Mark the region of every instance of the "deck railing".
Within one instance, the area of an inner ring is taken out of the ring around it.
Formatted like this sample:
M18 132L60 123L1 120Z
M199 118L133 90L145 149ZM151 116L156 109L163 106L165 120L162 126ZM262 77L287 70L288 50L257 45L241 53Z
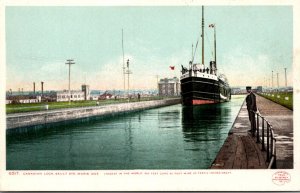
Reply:
M268 169L272 169L276 168L276 139L274 136L274 131L272 126L269 121L266 120L259 112L259 111L256 112L252 111L255 113L256 129L256 137L254 131L253 133L252 131L252 136L257 138L256 139L256 143L261 143L261 149L262 151L266 151L266 161L268 164Z

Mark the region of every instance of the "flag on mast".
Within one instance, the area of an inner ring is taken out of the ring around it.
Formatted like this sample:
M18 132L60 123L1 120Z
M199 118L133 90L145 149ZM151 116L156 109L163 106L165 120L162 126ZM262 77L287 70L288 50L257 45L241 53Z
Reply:
M175 70L175 66L169 66L171 70Z

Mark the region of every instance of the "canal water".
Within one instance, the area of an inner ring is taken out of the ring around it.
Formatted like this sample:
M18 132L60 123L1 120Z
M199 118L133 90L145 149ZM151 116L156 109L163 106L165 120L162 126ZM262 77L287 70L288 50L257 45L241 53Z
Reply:
M244 100L245 96L233 96L231 102L219 104L185 107L181 105L176 105L130 113L98 120L89 119L75 124L54 125L56 126L31 131L21 134L16 133L7 135L7 170L98 170L121 169L207 169L212 163L223 144Z

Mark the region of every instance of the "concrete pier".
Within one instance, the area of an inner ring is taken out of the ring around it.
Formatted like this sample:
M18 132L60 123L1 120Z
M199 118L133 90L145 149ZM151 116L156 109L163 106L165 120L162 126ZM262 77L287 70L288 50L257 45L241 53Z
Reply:
M211 166L211 169L262 169L267 168L266 161L266 153L261 150L261 144L256 144L256 138L251 136L250 132L246 132L250 129L250 123L246 106L246 102L244 102L233 125L225 142ZM271 124L274 130L276 141L276 161L278 169L289 169L293 168L293 111L260 96L256 95L257 101L257 106L262 116L264 116Z
M244 102L230 131L229 130L229 135L225 141L222 147L212 165L210 169L263 169L267 168L264 155L261 151L254 138L247 132L250 128L250 124L247 111L246 104L245 100Z
M76 108L70 108L64 109L43 111L35 112L24 113L8 114L6 120L7 130L16 128L32 126L45 124L50 123L62 122L63 121L72 120L94 116L107 116L116 114L142 110L147 109L164 106L179 104L181 100L178 98L174 99L170 99L160 100L148 101L129 103L116 104L103 106L86 107Z

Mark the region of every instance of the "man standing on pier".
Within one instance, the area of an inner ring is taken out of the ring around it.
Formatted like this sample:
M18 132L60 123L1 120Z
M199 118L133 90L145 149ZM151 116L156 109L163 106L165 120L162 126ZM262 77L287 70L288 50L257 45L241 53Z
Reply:
M247 93L249 93L246 98L246 102L247 106L248 114L251 125L251 130L248 130L252 133L253 137L256 129L255 117L255 113L253 113L257 111L256 102L256 97L253 93L250 86L248 86L246 87Z

